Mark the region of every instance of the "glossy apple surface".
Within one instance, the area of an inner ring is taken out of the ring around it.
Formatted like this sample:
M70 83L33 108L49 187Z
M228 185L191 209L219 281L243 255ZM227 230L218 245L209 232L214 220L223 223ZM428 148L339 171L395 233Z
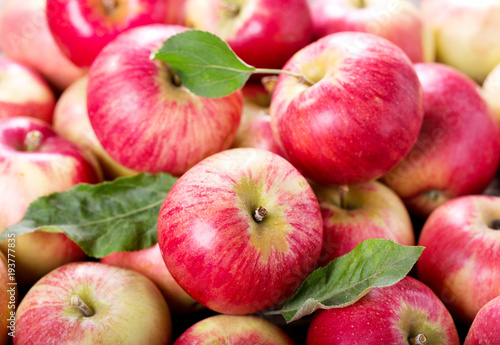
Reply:
M293 345L293 342L284 331L272 323L264 319L254 316L226 315L217 315L205 319L196 323L183 333L174 343L174 345L199 345L220 344L243 345L254 344L277 345Z
M444 302L454 317L463 322L470 324L482 306L500 294L500 239L499 221L500 217L500 198L488 196L465 196L447 202L435 210L427 220L421 232L418 244L426 247L416 266L419 279L428 285Z
M119 34L131 28L156 23L164 23L167 15L167 0L99 0L95 1L81 0L47 0L47 19L49 27L61 51L76 65L82 67L89 67L101 49Z
M425 114L422 128L417 141L412 150L399 165L384 177L384 181L400 195L410 210L414 213L426 216L445 201L458 196L482 193L493 179L497 171L500 159L500 134L495 117L480 93L478 86L464 74L450 67L441 64L434 63L430 64L416 64L415 68L423 89Z
M451 0L423 0L421 5L423 10L424 22L432 30L435 40L437 61L451 66L463 72L479 83L483 82L485 78L500 61L500 46L498 42L498 33L500 29L500 0L488 0L484 1L464 0L459 1Z
M307 334L307 345L354 345L377 344L405 345L412 344L409 340L423 334L428 341L422 344L460 345L460 341L452 317L438 297L429 288L419 281L410 277L406 277L395 285L383 288L374 288L357 302L347 307L324 310L315 313Z
M159 290L149 279L134 271L95 262L80 262L62 266L45 276L30 289L18 307L16 318L16 335L14 339L14 345L31 344L136 344L164 345L170 342L172 330L171 319L168 307ZM71 304L71 298L75 295L89 307L92 314L87 315L78 307Z
M101 259L100 261L107 264L118 266L136 271L144 275L153 281L161 291L171 311L175 313L188 313L197 311L204 308L192 298L179 286L170 273L167 268L164 261L158 243L152 247L140 251L128 252L115 252Z
M346 32L329 35L305 47L291 58L283 69L303 75L314 84L308 84L295 77L280 75L271 102L271 124L274 135L291 163L308 178L325 185L357 184L379 178L399 163L410 150L417 139L423 118L422 90L411 62L401 49L384 39L367 33Z
M114 159L113 160L103 148L96 136L90 123L87 107L87 94L88 76L83 76L68 87L60 96L56 104L53 117L53 126L55 131L63 137L91 151L98 160L106 178L111 180L117 177L124 176L132 176L137 173L117 163Z
M74 144L56 134L48 124L36 119L24 117L17 117L0 120L0 188L2 192L0 196L0 233L4 230L6 226L13 225L22 219L30 203L41 196L66 190L78 183L96 183L101 181L101 174L94 158L83 151ZM81 260L85 258L85 253L62 233L35 232L16 237L15 241L16 259L16 276L20 285L29 285L54 268L71 261ZM3 241L0 245L1 250L6 254L7 246L7 241ZM40 141L33 140L32 134L37 132L41 134Z
M311 188L303 176L283 158L267 151L252 148L228 150L214 155L202 161L183 175L173 186L161 207L158 223L158 238L163 257L169 270L181 287L197 301L215 311L227 314L250 314L278 305L289 297L316 266L321 250L323 231L321 215L317 201ZM262 213L263 218L258 219L255 213L263 209L267 211Z
M4 0L0 13L0 44L3 54L7 57L34 69L44 76L49 82L59 90L63 90L79 77L86 72L74 65L61 51L55 42L47 23L45 12L46 0Z
M234 51L242 60L251 65L264 68L281 68L292 55L311 41L312 37L312 23L307 0L216 0L212 1L200 0L188 0L186 4L186 25L197 29L212 32L225 40Z
M51 122L55 104L55 96L50 87L40 75L31 69L21 64L9 59L0 56L0 118L4 118L18 116L26 116L38 118L47 122Z
M385 238L404 245L415 245L415 238L411 221L409 214L401 200L394 192L384 185L375 181L355 185L351 185L341 201L340 186L329 186L312 185L318 200L323 218L324 229L323 242L323 247L319 262L323 266L327 264L332 260L349 252L364 240L374 238Z
M311 12L314 30L314 35L316 39L333 33L347 31L367 32L387 39L401 48L413 62L433 61L435 53L434 49L433 38L429 30L426 30L423 24L421 13L417 6L409 0L317 0L311 3Z
M242 97L239 91L223 98L211 99L196 96L181 85L175 83L166 65L158 60L150 60L151 52L160 48L164 40L175 34L187 29L183 27L155 24L132 29L122 34L103 49L94 62L89 72L88 93L88 111L91 124L104 149L119 163L132 170L151 173L166 172L179 176L204 158L230 147L240 121L242 109Z
M500 344L500 335L498 331L498 324L500 320L500 294L481 308L474 319L473 323L470 327L463 345L497 344Z

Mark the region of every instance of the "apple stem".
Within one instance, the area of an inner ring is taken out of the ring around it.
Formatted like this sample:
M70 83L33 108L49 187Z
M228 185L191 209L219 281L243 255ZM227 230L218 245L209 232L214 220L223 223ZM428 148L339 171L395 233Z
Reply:
M266 76L261 79L261 82L265 89L268 93L270 95L274 94L273 93L277 82L278 76L273 75L271 76Z
M79 295L72 295L70 299L70 305L78 307L85 315L86 317L90 317L94 315L95 313L80 297Z
M109 15L113 13L116 9L118 5L118 0L102 0L102 3L105 9L106 13L107 14Z
M176 73L174 71L169 65L167 65L167 69L170 76L170 80L173 85L178 87L182 86L182 83L180 79Z
M346 208L346 196L349 191L349 189L348 185L343 185L339 186L340 205L341 208L344 209Z
M253 73L260 74L283 74L298 78L300 83L307 84L305 85L311 86L315 84L305 76L301 74L298 74L293 72L277 69L258 68L257 67Z
M39 147L40 146L43 139L43 133L38 130L32 130L27 133L24 141L24 145L26 149L26 151L31 152L36 151Z
M235 3L223 0L223 1L220 2L220 7L221 5L222 10L226 11L231 17L234 17L238 15L240 11L240 7Z
M408 339L410 344L411 345L423 345L427 344L427 337L423 334L418 334L418 335L412 338Z
M254 220L258 223L262 222L264 218L268 213L268 212L264 207L260 206L255 210L255 211L253 216Z

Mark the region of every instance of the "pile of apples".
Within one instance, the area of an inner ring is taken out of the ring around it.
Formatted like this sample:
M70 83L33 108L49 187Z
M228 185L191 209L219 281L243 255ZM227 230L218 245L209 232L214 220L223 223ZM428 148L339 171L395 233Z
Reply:
M21 221L30 203L42 196L69 189L79 183L94 184L140 173L168 173L179 178L164 200L158 219L158 245L136 252L117 252L100 259L90 258L58 229L45 229L0 242L0 344L294 344L500 344L500 199L484 191L494 185L500 161L500 1L392 0L3 0L0 10L0 170L0 232ZM315 268L324 266L369 238L385 238L404 245L420 245L426 248L410 275L391 287L375 288L351 306L318 311L300 323L299 332L265 312L283 304ZM186 89L169 66L150 57L166 39L191 28L209 31L224 39L241 59L254 67L285 70L303 77L253 75L243 89L219 98L203 98Z

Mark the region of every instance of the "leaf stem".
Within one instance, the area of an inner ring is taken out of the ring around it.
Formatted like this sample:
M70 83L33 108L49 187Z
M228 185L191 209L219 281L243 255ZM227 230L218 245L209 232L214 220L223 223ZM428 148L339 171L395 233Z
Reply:
M310 86L314 85L314 82L313 82L304 75L288 71L277 69L257 68L252 72L255 74L283 74L298 78L300 82Z

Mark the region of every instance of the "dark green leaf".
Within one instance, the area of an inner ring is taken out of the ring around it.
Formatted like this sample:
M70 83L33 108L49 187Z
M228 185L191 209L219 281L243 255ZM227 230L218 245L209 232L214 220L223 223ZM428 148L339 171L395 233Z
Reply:
M310 275L297 291L285 304L282 309L277 312L283 315L287 322L291 322L311 313L318 309L326 309L344 307L354 303L369 292L373 287L384 287L393 285L405 277L419 258L424 248L417 246L404 246L385 239L371 239L362 242L354 249L345 255L334 260L324 267L316 270Z
M75 242L90 256L99 258L118 251L131 251L149 248L157 242L157 218L162 202L177 179L167 174L141 174L133 177L117 179L111 182L106 182L96 185L80 184L67 191L42 197L31 203L22 221L15 225L8 227L1 235L1 239L5 239L11 233L18 235L39 230L47 230L47 226L60 228L70 238Z
M164 42L162 47L157 53L153 54L153 58L163 61L172 68L179 78L183 85L194 93L203 97L214 98L222 97L232 93L243 86L255 69L238 58L225 42L217 36L207 32L195 30L189 30L170 37Z

